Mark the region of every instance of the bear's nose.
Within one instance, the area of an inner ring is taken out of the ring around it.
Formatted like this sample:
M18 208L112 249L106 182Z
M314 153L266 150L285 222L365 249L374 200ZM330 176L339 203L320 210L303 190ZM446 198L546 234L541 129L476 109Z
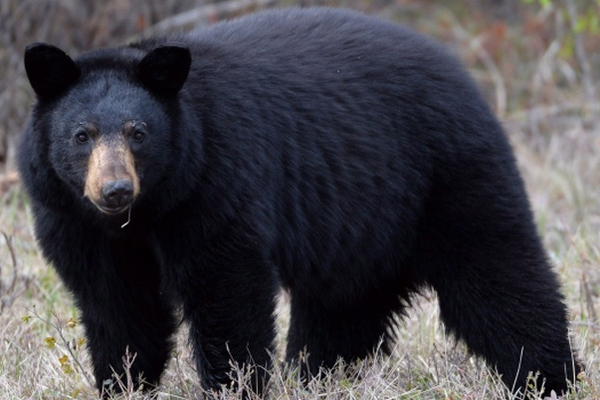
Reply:
M107 207L112 208L121 208L128 205L132 202L133 192L134 191L133 184L130 180L114 180L106 183L102 188L102 197Z

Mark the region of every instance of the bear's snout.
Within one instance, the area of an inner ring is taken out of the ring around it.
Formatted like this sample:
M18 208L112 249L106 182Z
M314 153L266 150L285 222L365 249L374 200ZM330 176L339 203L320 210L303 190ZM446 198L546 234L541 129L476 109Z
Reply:
M104 184L101 190L102 198L106 206L111 209L121 209L130 205L133 200L134 189L132 181L127 179L128 180L116 180L110 181Z
M140 191L139 180L135 167L135 158L124 140L110 140L100 139L89 156L84 194L100 211L106 214L117 214L125 211L135 200Z

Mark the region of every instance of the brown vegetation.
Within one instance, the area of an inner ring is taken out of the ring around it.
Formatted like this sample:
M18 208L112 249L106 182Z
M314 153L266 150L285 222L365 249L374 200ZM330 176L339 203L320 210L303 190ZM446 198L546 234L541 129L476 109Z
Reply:
M466 62L501 118L514 145L549 254L560 275L571 314L574 345L586 367L577 394L569 394L568 399L600 399L600 221L600 101L595 86L600 74L600 35L586 19L598 14L598 0L556 0L546 8L516 0L495 1L375 0L325 0L322 4L347 6L406 23L445 42ZM152 32L182 29L197 23L207 23L269 5L290 5L292 1L250 0L228 1L199 6L196 0L113 0L90 2L83 0L7 0L0 3L0 232L0 399L95 398L95 391L88 378L90 366L81 327L77 323L77 312L58 278L42 259L33 236L27 201L14 172L14 150L33 98L22 68L22 52L27 44L36 40L51 42L75 54L94 47L112 45ZM354 367L355 377L349 378L337 371L303 388L294 372L277 370L273 372L273 398L294 399L397 399L479 399L500 398L507 393L496 377L447 338L439 325L435 295L430 295L402 323L393 357L366 361ZM165 375L158 397L162 399L196 399L199 388L186 345L182 340ZM286 298L282 298L280 325L286 327ZM222 398L235 399L237 395L227 391ZM124 398L143 398L127 391ZM534 392L524 397L536 399Z

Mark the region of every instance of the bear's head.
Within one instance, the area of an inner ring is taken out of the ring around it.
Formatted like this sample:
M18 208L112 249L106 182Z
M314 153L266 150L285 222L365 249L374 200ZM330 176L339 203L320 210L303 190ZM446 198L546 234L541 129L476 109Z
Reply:
M177 43L163 45L148 51L127 47L95 51L73 60L65 52L49 44L37 43L27 47L25 54L25 68L30 83L37 95L38 101L34 114L33 128L44 143L49 163L57 176L80 196L84 196L103 213L113 215L127 211L143 190L152 186L165 174L172 147L178 93L187 79L191 64L191 55L187 46Z

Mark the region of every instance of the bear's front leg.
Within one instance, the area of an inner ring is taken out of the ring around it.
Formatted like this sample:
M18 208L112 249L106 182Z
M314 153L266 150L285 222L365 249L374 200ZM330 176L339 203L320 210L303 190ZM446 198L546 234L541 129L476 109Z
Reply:
M126 372L130 375L136 388L143 384L144 389L150 389L157 385L172 348L171 337L177 326L172 307L161 294L158 265L152 255L150 247L139 241L109 239L90 223L83 221L80 216L60 214L34 204L36 216L36 233L45 256L51 262L74 297L81 313L81 319L85 329L88 347L91 354L97 388L105 396L112 392L120 392L127 383ZM128 352L132 360L127 372L124 368L124 358Z
M232 233L207 240L191 242L180 237L177 241L161 240L164 257L165 278L183 306L184 318L189 324L190 341L193 347L198 372L203 388L209 392L236 385L236 377L232 375L232 361L240 367L250 368L251 374L249 385L253 393L262 393L266 383L266 374L274 347L275 330L274 313L278 285L275 271L259 251Z
M93 362L97 386L101 393L121 392L127 381L125 375L129 374L133 380L134 389L151 390L157 386L173 347L172 336L178 325L171 304L161 293L157 264L148 255L150 250L133 244L123 245L112 245L112 257L106 254L103 264L114 267L116 276L108 277L113 274L108 274L105 288L103 283L98 284L95 291L79 303L82 311L82 321L86 329L86 334Z
M238 377L232 369L231 360L245 373L250 372L249 386L254 393L261 394L266 384L275 335L274 319L273 315L275 294L270 290L268 280L262 281L259 274L248 273L247 278L224 276L220 282L215 282L215 289L204 289L199 301L186 302L184 308L185 316L190 325L190 339L193 346L198 371L204 388L209 391L219 391L223 385L236 388ZM253 266L242 266L252 270Z

